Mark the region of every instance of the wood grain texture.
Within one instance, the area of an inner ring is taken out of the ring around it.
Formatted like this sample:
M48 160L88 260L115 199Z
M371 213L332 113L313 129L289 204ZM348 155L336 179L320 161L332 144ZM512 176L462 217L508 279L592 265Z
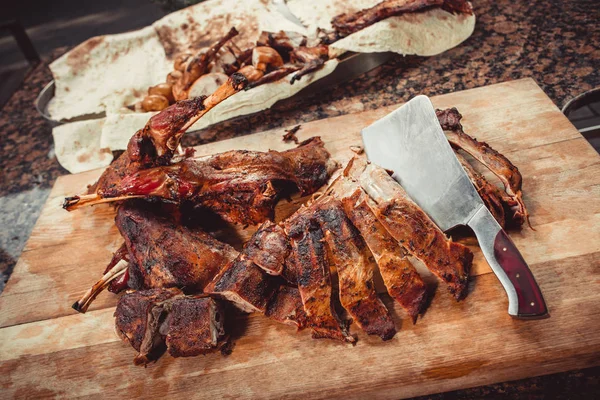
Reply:
M532 80L521 80L432 98L436 108L455 106L464 114L464 130L508 156L520 169L524 177L524 201L529 208L536 231L511 232L511 236L532 269L545 296L552 317L538 321L516 321L507 316L507 298L471 237L459 239L475 250L474 274L466 301L456 303L441 284L426 314L413 326L402 309L389 301L399 332L389 343L359 334L359 342L355 347L324 340L310 340L310 336L256 315L236 319L236 345L229 357L216 354L188 359L173 359L167 356L145 369L132 366L133 350L117 338L113 331L115 296L104 292L85 315L75 314L69 306L98 278L121 240L113 222L114 212L108 205L68 213L59 208L64 196L80 192L101 173L96 171L61 177L56 183L0 301L0 381L3 393L10 397L57 395L70 396L105 395L164 397L165 393L222 397L261 398L303 397L392 398L413 396L586 367L600 364L600 158ZM395 108L390 107L304 124L298 134L300 140L319 134L334 157L343 163L354 155L348 146L360 144L359 130ZM292 146L281 141L283 131L277 130L209 144L196 148L199 156L232 149L281 150ZM277 214L279 219L293 211L303 199L278 205ZM228 238L237 245L253 232L239 228Z

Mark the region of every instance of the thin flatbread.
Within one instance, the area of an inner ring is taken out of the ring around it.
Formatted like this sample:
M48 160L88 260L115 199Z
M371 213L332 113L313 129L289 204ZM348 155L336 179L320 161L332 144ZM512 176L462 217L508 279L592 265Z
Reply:
M55 80L55 95L49 105L48 110L53 119L58 120L68 119L83 115L103 113L109 111L116 111L141 99L145 96L149 87L163 81L172 68L172 64L167 58L155 30L151 26L140 30L121 34L100 36L89 39L50 64L50 68Z
M274 9L269 6L270 2L258 0L232 1L209 0L172 13L157 21L152 25L156 31L167 56L171 59L183 52L196 52L213 44L227 34L231 27L235 27L240 33L232 41L241 49L254 47L262 31L277 32L281 30L297 32L302 34L306 33L305 29L286 20Z
M100 144L101 148L108 148L113 151L118 150L125 150L130 139L133 134L144 127L148 121L157 112L150 112L146 113L112 114L107 115L104 125L102 129Z
M55 145L55 152L57 159L61 165L71 173L76 173L108 166L113 159L113 155L110 149L104 148L100 145L102 128L103 128L105 121L104 117L99 119L80 121L62 125L55 127L52 132Z
M465 40L472 34L475 24L475 15L453 14L439 8L435 8L423 12L411 13L388 18L378 22L348 36L330 45L330 56L337 56L347 51L363 53L378 52L393 52L405 55L431 56L436 55L456 46ZM341 13L351 13L377 5L382 0L358 0L351 2L336 0L322 0L308 3L301 0L288 0L289 9L307 26L308 32L314 35L318 28L332 30L331 19Z

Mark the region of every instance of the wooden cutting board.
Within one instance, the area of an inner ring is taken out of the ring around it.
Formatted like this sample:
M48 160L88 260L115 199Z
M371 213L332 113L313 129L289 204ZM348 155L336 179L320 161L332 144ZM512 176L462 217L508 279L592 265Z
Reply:
M63 197L80 192L100 175L99 171L59 177L0 301L0 379L3 397L54 396L110 396L161 398L166 394L215 398L276 398L289 397L398 398L444 391L592 366L600 363L600 157L532 80L527 79L435 97L432 102L439 108L455 106L463 113L465 130L509 157L524 175L524 199L530 211L534 231L527 228L510 234L532 269L545 296L552 317L536 321L512 320L507 314L507 297L472 239L465 240L475 252L475 266L468 298L457 304L441 284L426 314L413 326L400 308L390 302L399 332L389 343L360 333L357 346L310 338L309 332L297 332L257 314L237 319L233 353L226 357L216 354L186 359L163 358L146 368L133 366L134 351L113 333L114 294L103 293L86 315L77 314L69 307L100 275L121 240L113 222L114 211L106 205L67 214L60 207ZM395 106L303 124L298 136L303 139L320 134L333 156L344 164L354 154L348 146L360 144L359 130L392 110ZM234 149L278 150L291 147L281 141L282 129L233 139L198 147L199 155ZM289 214L300 200L278 206L279 217Z

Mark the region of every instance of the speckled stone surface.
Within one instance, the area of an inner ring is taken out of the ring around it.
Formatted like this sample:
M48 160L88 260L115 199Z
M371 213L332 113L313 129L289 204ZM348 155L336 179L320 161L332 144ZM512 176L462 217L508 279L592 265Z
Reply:
M531 76L559 107L576 95L600 85L600 6L597 0L562 1L556 0L515 2L510 0L484 1L473 0L477 23L474 34L465 43L439 56L428 58L395 56L392 60L361 77L301 101L284 101L272 109L257 115L237 119L186 136L183 144L189 146L246 134L379 107L404 101L418 94L437 95ZM33 70L0 113L0 258L1 280L7 279L35 222L49 190L57 177L67 173L57 162L53 152L51 126L36 112L33 103L38 93L51 78L47 65L43 64ZM514 398L596 398L600 390L600 367L584 370L425 397L430 399L495 397ZM67 49L55 52L55 58Z

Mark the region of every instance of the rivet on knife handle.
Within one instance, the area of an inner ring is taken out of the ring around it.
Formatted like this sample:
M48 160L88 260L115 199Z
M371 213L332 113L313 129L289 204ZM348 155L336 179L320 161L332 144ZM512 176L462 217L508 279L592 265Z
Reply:
M516 318L527 319L548 317L548 311L542 294L533 275L524 259L514 244L490 213L486 207L481 207L473 217L468 224L476 234L480 247L492 269L499 279L507 293L509 302L508 314Z

